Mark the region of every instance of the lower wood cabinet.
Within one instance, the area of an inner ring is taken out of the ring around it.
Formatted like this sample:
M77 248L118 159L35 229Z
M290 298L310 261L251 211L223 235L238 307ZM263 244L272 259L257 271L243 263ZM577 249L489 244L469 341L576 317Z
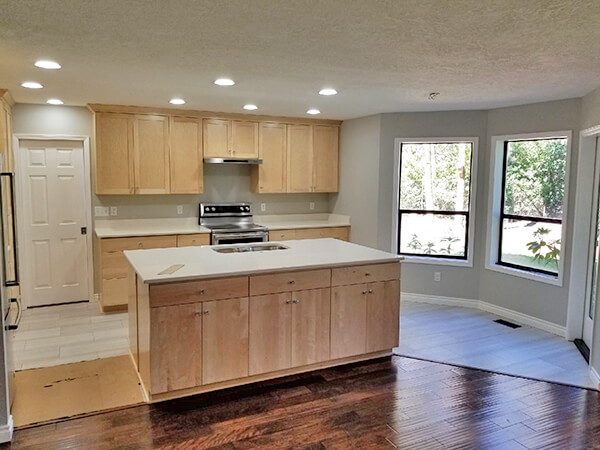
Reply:
M131 335L131 350L150 400L159 400L261 380L317 368L382 356L398 345L400 285L398 263L358 266L233 277L147 285L137 280L136 300L130 303L136 310L130 310ZM331 287L333 271L339 284L348 271L362 273L368 270L377 278L386 277L391 279L366 283L348 280L348 284ZM280 283L279 278L294 282ZM261 294L247 296L249 291ZM322 287L325 279L328 287Z
M203 307L202 354L202 384L209 384L248 376L248 298L233 299L205 302Z
M292 229L273 230L269 232L269 241L292 240L311 239L328 238L332 238L349 241L350 229L348 225L343 227L326 227L314 228Z
M250 297L249 320L250 335L249 340L250 362L249 367L251 376L320 362L329 359L330 299L330 289L326 288Z

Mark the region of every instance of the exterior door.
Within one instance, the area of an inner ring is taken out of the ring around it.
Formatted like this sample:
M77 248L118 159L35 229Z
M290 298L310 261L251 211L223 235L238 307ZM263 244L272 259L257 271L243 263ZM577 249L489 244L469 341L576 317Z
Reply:
M23 283L24 297L27 306L39 306L88 300L87 244L83 229L89 226L86 222L85 180L84 173L84 157L82 141L21 141L20 152L20 172L23 200L25 267Z

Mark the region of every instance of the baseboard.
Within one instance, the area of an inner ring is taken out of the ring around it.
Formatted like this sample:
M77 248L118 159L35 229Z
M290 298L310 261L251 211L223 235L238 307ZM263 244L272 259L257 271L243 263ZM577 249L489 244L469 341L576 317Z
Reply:
M13 432L13 428L14 428L12 415L9 415L8 422L7 424L3 425L0 426L0 443L10 442L12 440Z
M479 300L419 294L403 292L401 295L403 300L415 302L470 308L482 310L517 322L521 324L526 325L543 330L562 337L566 337L566 327L555 324L535 317Z

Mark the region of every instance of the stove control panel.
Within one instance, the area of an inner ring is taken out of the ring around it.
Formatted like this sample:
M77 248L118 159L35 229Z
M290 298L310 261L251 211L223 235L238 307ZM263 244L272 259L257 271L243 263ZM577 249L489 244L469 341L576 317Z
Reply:
M199 217L224 217L228 216L237 217L245 217L252 216L252 205L249 203L199 203Z

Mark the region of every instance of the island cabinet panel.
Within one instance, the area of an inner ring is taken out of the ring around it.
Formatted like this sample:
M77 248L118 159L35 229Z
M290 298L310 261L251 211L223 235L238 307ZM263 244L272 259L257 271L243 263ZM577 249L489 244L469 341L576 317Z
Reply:
M210 236L209 232L204 234L197 234L181 235L177 235L177 247L184 247L195 246L210 245Z
M160 393L202 385L202 304L193 304L151 308L151 342L150 346L151 358L151 393Z
M399 346L399 319L400 297L400 280L394 280L392 281L369 283L368 288L367 317L367 343L366 341L367 352L374 352L380 350L393 348Z
M170 192L169 123L169 119L165 116L139 115L134 118L134 157L135 179L135 194L164 194Z
M151 305L153 307L200 302L248 296L248 277L233 277L235 278L201 280L162 284L151 285L150 289L152 298Z
M292 293L282 293L251 297L249 301L249 374L253 375L286 369L291 366L291 338L292 310L291 306L292 298Z
M177 194L194 194L203 192L202 126L201 119L180 117L170 117L170 193Z
M291 367L297 367L330 360L330 302L331 290L327 288L294 292L291 297L292 301L291 354Z
M129 114L96 113L95 118L95 156L96 194L133 194L135 186L134 179L133 146L133 116Z
M366 284L359 284L348 286L340 286L332 288L331 301L331 359L348 357L360 354L366 353L367 313L367 288Z
M337 268L332 269L332 285L335 286L373 282L379 281L396 280L400 279L400 263L385 263L383 264L375 264L356 266Z
M213 301L203 303L202 357L202 377L204 385L248 376L249 355L248 350L249 346L248 311L248 297L236 299Z
M250 276L250 295L259 295L271 293L285 292L310 289L329 287L331 282L331 269L321 269L319 270L312 270L271 274L263 275Z

